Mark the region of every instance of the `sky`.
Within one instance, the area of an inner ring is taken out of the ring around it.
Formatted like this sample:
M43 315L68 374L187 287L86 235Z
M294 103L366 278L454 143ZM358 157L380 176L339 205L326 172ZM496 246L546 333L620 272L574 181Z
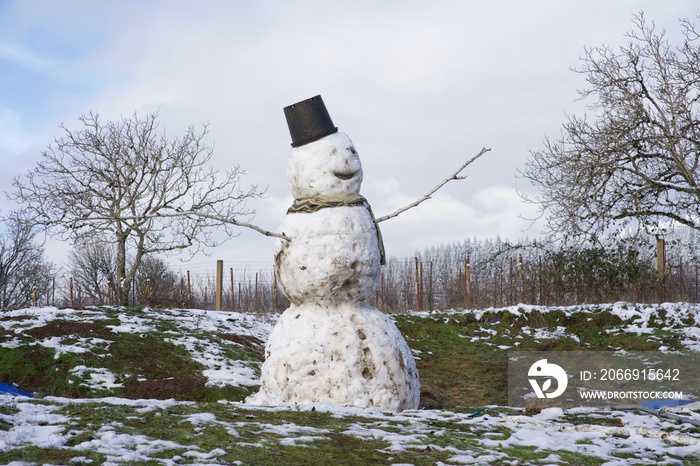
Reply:
M79 116L93 110L107 120L158 111L161 128L172 137L182 134L189 125L209 124L209 143L215 148L211 164L219 171L238 165L246 172L241 182L267 188L266 196L249 204L257 213L251 223L275 231L292 200L285 176L291 141L282 108L320 93L336 126L353 140L364 166L362 191L378 218L420 198L485 146L492 150L465 170L467 179L446 184L432 199L381 225L388 256L409 258L420 249L470 239L502 238L514 241L538 236L543 223L525 220L536 215L536 207L523 202L517 192L534 192L516 173L547 136L556 138L567 115L586 113L586 102L579 101L577 90L585 88L584 77L572 71L586 47L625 45L634 13L642 12L671 38L678 37L679 18L697 19L697 3L691 0L570 0L433 1L365 0L327 2L310 0L290 1L66 0L0 0L0 191L12 191L12 177L28 172L41 158L41 152L60 134L59 123L77 129ZM272 263L272 239L248 229L205 256L196 255L192 263L220 260L231 263ZM62 265L72 245L49 239L46 244L50 259ZM0 196L0 215L18 207Z

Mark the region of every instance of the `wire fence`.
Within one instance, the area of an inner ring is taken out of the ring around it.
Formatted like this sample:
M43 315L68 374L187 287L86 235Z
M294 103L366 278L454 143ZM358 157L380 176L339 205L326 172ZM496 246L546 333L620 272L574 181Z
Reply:
M698 302L700 289L700 268L696 265L684 265L683 260L668 265L663 274L653 271L635 280L628 280L619 276L562 276L558 265L540 258L535 262L527 262L517 255L502 258L488 265L472 266L469 256L448 266L416 257L409 259L390 259L382 269L377 290L369 304L388 312L412 310L434 310L500 307L521 304L559 306L620 301L641 302ZM183 271L171 294L156 293L153 287L134 287L133 304L139 306L172 306L213 310L225 310L255 313L281 312L290 305L277 283L272 265L238 264L233 268L221 263L212 262L209 271Z
M389 258L381 272L377 289L369 304L388 312L500 307L520 304L559 306L620 301L639 302L698 302L700 298L700 264L695 258L684 259L681 255L667 258L662 244L655 255L648 255L642 258L636 254L610 257L608 253L596 255L589 252L562 255L558 252L542 253L507 251L473 256L456 253L449 248L427 252L412 258ZM177 307L257 313L281 312L290 305L278 285L272 263L212 261L189 264L187 268L161 275L141 276L133 281L129 298L130 306ZM41 288L33 287L29 304L80 307L89 305L116 304L116 293L112 286L107 285L97 294L75 285L71 276L64 282L54 279Z

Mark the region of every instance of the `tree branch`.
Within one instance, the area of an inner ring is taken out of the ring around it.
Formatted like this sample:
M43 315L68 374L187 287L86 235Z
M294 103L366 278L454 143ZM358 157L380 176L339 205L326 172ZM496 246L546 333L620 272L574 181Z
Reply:
M270 231L249 223L243 222L227 217L200 212L192 210L184 211L173 212L162 212L133 216L121 216L119 220L141 220L165 218L196 217L212 220L222 223L250 229L269 237L274 237L286 240L291 242L291 238L283 234ZM89 216L91 217L79 218L75 221L86 221L111 220L111 217Z
M485 148L485 147L480 150L481 151L465 163L451 176L441 182L425 195L412 203L405 206L397 210L390 214L381 217L377 219L377 223L393 218L406 211L417 206L423 202L431 198L431 196L449 182L455 180L461 180L467 177L459 175L464 169L483 155L491 150L490 148Z

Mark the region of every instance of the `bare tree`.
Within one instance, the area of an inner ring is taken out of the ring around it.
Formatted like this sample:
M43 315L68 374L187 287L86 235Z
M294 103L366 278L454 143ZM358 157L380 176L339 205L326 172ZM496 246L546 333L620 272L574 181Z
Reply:
M90 304L99 305L107 303L110 290L116 294L116 260L115 249L112 244L100 242L89 243L76 245L69 256L69 260L74 286L78 288L84 293L84 297Z
M170 139L158 131L157 113L140 118L135 114L131 117L103 123L95 112L79 118L83 129L71 130L62 123L63 136L56 138L55 143L42 153L42 160L23 177L16 177L13 184L15 191L8 197L20 202L34 223L53 231L59 238L77 243L97 240L113 242L116 250L116 282L119 305L127 305L131 283L145 255L220 245L224 238L235 235L233 228L241 217L250 217L254 212L246 207L246 201L263 193L255 186L243 190L240 181L242 172L238 165L225 173L206 167L214 151L204 143L208 130L206 124L200 133L190 126L182 136ZM127 266L128 252L134 260ZM215 236L215 231L226 235Z
M0 309L10 309L23 307L32 303L35 292L37 296L37 301L51 292L54 276L54 266L45 257L43 248L35 240L36 232L31 225L17 216L13 216L4 220L0 232Z
M541 211L548 214L548 226L553 233L570 234L586 239L629 225L651 227L665 221L672 221L700 230L700 38L695 25L687 20L680 20L680 29L684 38L680 46L675 47L670 44L664 31L658 33L640 12L633 19L634 29L626 35L628 43L616 50L607 46L584 49L581 68L572 70L585 75L589 87L579 92L582 99L590 99L591 116L569 116L558 139L545 139L543 150L531 151L531 157L520 174L540 189L540 196L530 200L540 204Z
M135 284L139 298L139 302L151 306L162 306L173 305L177 302L178 292L178 280L176 274L171 270L166 262L160 257L154 256L144 257L144 259L135 278Z

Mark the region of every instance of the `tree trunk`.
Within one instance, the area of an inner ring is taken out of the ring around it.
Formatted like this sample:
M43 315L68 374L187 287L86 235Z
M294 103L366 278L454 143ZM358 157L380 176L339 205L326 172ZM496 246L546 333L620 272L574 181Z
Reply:
M126 237L123 238L119 238L117 242L116 268L117 280L117 301L120 306L129 306L129 293L131 289L131 281L126 279Z

